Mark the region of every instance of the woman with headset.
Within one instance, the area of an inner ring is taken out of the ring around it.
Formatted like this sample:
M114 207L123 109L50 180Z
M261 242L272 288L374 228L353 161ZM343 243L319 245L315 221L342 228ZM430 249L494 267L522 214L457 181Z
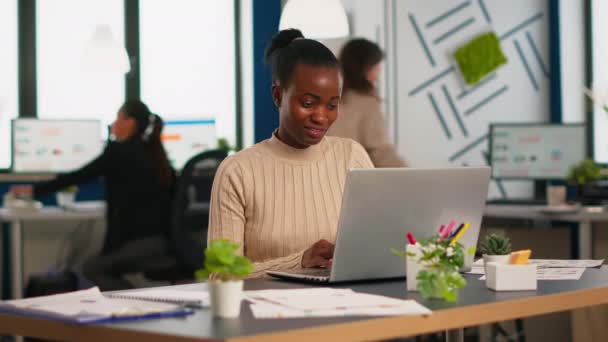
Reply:
M152 113L142 101L132 100L124 103L118 111L116 119L110 128L114 138L105 148L102 154L80 169L70 173L57 176L54 180L34 186L16 186L11 190L17 195L29 195L40 196L54 192L71 185L80 183L104 176L107 229L101 254L88 260L83 267L84 275L104 291L123 289L133 287L122 278L123 274L145 271L151 257L167 255L170 213L175 177L160 139L164 121L157 115Z

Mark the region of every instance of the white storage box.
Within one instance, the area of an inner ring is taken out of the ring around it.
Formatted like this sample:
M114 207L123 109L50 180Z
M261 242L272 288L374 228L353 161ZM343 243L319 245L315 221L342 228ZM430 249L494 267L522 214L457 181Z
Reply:
M486 286L491 289L497 291L515 291L536 290L537 286L536 265L531 264L525 265L520 265L502 264L491 262L486 265Z

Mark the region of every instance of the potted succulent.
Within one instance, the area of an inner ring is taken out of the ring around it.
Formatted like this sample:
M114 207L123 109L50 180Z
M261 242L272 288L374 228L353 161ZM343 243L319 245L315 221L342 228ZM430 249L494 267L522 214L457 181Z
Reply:
M204 268L197 270L195 274L196 278L200 280L207 280L209 291L211 310L214 317L231 318L239 317L243 288L243 278L249 275L253 269L253 265L250 260L243 256L235 254L239 246L225 239L219 239L211 242L205 251L205 259Z
M76 194L78 191L78 187L74 185L67 187L57 192L56 197L57 203L59 207L65 208L74 203L75 201Z
M479 249L483 256L484 263L484 267L488 262L494 262L503 264L507 264L510 258L510 254L512 250L511 243L509 238L503 234L488 234L481 243Z
M437 235L425 240L419 241L414 245L407 245L414 248L406 248L406 251L391 249L393 253L405 257L408 268L414 266L416 270L416 280L415 287L425 299L435 298L452 302L458 300L458 290L466 286L466 281L460 273L461 268L464 266L465 254L464 246L458 243L452 243L450 239L442 239ZM474 255L475 247L467 249L466 254Z

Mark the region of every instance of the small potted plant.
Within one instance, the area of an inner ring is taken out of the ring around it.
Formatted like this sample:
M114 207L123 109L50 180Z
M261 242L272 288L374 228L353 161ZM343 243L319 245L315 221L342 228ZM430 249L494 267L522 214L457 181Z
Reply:
M436 298L452 302L458 300L458 290L464 288L466 281L459 271L464 267L465 253L464 246L458 243L451 243L451 239L442 239L437 235L426 240L419 241L413 246L416 253L412 252L413 249L407 248L405 252L400 250L391 249L392 252L398 255L406 257L406 262L409 267L416 265L416 282L415 287L425 299ZM475 253L475 247L467 249L466 253L472 255Z
M231 152L236 150L236 148L230 145L230 144L226 138L220 138L218 139L217 140L217 149L224 151L229 154Z
M207 280L209 291L211 310L214 317L231 318L239 317L243 288L243 278L249 275L253 271L253 266L250 260L245 257L235 254L239 246L225 239L219 239L211 242L205 251L205 259L204 268L196 271L195 275L198 280Z
M600 197L597 202L601 202L603 195L594 194L593 189L590 184L603 178L601 167L591 159L586 159L578 164L571 166L566 179L569 184L574 187L574 191L576 194L576 200L582 202L585 204L594 204L593 201L594 197Z
M507 264L510 258L510 254L512 250L510 239L503 234L488 234L481 243L479 249L483 256L484 263L484 267L488 262L494 262L503 264Z
M57 203L59 207L65 208L74 203L75 201L76 194L78 191L78 187L74 185L67 187L57 192L56 197Z

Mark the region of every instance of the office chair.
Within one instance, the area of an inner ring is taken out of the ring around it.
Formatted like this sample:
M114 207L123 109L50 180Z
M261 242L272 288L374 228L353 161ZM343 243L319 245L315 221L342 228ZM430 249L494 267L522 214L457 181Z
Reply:
M172 208L170 234L170 254L149 261L159 266L144 272L144 277L157 281L169 281L173 284L180 281L194 280L193 272L202 267L204 262L204 250L206 246L211 190L215 174L220 164L227 156L227 152L222 150L211 150L199 154L191 158L184 167L178 179Z

